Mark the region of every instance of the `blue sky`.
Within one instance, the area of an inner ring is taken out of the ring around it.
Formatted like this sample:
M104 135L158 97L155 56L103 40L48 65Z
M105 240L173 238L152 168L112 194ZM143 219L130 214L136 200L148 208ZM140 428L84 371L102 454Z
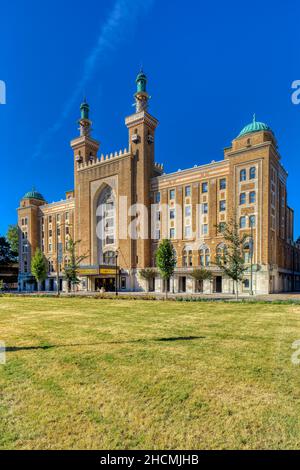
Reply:
M80 102L86 93L90 105L95 138L101 141L101 154L127 147L128 141L124 118L131 113L136 75L142 62L149 79L148 88L152 97L150 111L160 121L156 142L156 161L164 163L167 172L223 158L223 149L252 118L252 113L272 127L276 135L283 163L289 173L288 187L289 203L295 210L295 236L300 235L300 201L298 196L300 147L300 107L291 103L291 83L300 78L299 55L300 32L298 23L300 8L296 1L252 1L244 4L237 1L202 2L198 0L80 0L26 0L13 0L1 4L0 55L0 79L5 81L7 88L7 105L0 105L0 153L2 164L0 233L5 233L8 225L16 222L16 209L23 194L34 186L51 202L64 198L64 191L73 188L73 162L69 141L78 134L77 123Z

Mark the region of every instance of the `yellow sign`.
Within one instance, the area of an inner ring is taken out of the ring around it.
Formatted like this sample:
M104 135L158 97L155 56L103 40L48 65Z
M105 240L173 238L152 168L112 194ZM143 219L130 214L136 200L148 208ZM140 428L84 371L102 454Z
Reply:
M116 274L116 270L114 269L108 269L102 268L104 269L100 269L100 274L107 275L114 275Z
M99 269L95 268L83 268L78 270L78 274L83 276L94 275L98 275L99 273Z

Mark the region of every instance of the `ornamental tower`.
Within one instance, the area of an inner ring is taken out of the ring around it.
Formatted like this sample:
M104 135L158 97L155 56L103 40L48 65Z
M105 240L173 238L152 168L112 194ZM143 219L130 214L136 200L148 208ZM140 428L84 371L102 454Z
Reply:
M129 132L129 147L133 156L132 171L132 198L133 204L137 204L137 215L142 216L140 207L146 207L148 211L148 216L142 221L143 225L142 235L143 239L138 239L133 242L132 257L132 264L134 268L143 268L151 265L151 211L150 188L150 181L152 177L157 175L161 172L155 164L154 157L155 132L158 122L154 117L149 114L148 109L149 96L147 92L147 78L144 72L141 70L136 79L135 107L136 109L134 114L126 118L125 122Z

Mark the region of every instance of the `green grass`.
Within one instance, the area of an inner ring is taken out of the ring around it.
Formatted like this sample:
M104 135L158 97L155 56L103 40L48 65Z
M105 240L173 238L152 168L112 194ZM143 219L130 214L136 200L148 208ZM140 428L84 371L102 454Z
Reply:
M0 449L219 449L300 448L300 367L291 364L292 343L300 337L300 305L202 303L98 300L94 299L4 298L0 300L0 340L6 341L7 350L7 364L0 366Z

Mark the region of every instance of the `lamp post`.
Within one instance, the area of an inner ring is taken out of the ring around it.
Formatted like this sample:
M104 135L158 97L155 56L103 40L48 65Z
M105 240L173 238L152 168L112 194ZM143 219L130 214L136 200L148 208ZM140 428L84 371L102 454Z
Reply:
M115 255L115 295L118 296L118 258L119 254L118 250L116 250Z

